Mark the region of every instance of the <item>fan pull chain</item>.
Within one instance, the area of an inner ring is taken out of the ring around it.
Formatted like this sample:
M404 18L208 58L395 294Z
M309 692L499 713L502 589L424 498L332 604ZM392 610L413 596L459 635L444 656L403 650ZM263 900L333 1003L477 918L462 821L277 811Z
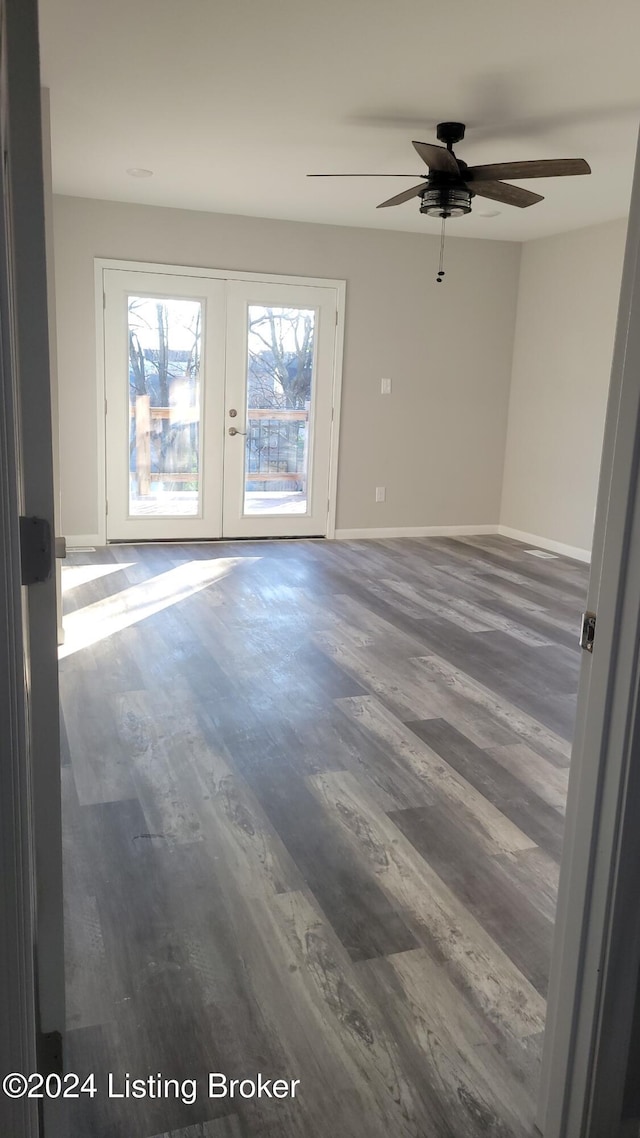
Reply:
M445 271L443 267L444 259L445 229L446 221L446 217L442 217L441 235L440 248L439 267L439 271L436 278L436 283L442 283L443 279L445 275Z

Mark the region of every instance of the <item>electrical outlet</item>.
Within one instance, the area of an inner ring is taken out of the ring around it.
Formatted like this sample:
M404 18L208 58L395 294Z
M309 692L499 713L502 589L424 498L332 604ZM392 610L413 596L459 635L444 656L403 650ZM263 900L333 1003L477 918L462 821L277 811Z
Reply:
M381 395L390 395L392 390L392 382L391 378L386 377L381 379Z
M383 486L379 487L376 487L375 496L376 502L384 502L386 499L386 488Z

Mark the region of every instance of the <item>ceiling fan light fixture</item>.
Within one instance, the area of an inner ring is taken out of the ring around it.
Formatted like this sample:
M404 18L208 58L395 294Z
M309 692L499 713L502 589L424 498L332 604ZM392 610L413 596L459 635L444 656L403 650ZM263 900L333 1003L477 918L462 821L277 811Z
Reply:
M420 212L428 216L443 219L463 216L471 212L471 192L464 187L448 187L440 186L426 190L421 199Z

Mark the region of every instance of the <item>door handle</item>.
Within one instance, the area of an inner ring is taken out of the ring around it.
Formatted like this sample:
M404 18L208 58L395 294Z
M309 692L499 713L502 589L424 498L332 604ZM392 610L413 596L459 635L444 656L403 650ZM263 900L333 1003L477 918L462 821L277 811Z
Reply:
M230 436L241 435L246 435L246 431L240 431L235 428L236 427L231 427L228 429L228 433Z

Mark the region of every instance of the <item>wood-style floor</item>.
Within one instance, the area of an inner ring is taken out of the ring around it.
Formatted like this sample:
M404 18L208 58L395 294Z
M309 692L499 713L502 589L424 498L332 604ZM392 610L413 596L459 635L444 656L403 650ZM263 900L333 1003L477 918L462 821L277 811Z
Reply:
M580 655L575 641L588 570L564 559L538 560L517 543L494 537L325 543L321 541L122 546L71 556L65 569L67 634L60 675L66 743L63 768L68 992L67 1069L97 1075L98 1096L72 1103L69 1138L479 1138L523 1138L532 1134L570 747ZM302 1080L295 1099L208 1099L205 1073ZM107 1072L115 1077L200 1079L198 1101L107 1098Z

